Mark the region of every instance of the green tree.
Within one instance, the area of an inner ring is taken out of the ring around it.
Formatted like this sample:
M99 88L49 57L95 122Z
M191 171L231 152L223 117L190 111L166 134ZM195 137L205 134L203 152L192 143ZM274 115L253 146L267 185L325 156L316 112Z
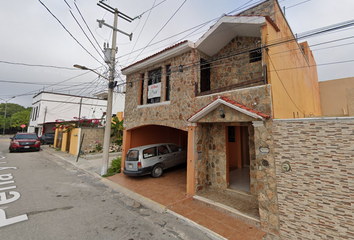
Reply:
M27 128L27 126L29 122L30 112L31 114L31 109L29 108L26 109L19 112L13 113L10 120L10 127L13 128L20 130L21 129L21 125L24 124L25 124Z
M118 145L122 145L123 135L123 120L120 121L116 116L112 118L112 122L111 129L113 130L111 134L111 137L114 137L114 142L118 144Z
M5 111L5 107L6 109L6 118L9 118L15 113L25 110L26 108L20 105L12 103L7 103L7 107L6 107L6 103L1 103L0 106L0 116L4 116Z

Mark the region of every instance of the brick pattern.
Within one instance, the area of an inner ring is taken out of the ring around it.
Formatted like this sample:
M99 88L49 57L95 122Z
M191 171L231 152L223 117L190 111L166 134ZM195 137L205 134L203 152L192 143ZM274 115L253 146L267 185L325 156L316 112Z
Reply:
M288 121L274 121L274 134L275 156L277 179L277 189L279 205L280 225L281 236L285 239L354 239L354 200L353 196L354 190L354 118L346 118L344 119L327 119ZM289 161L292 169L290 172L281 172L281 164L285 161Z

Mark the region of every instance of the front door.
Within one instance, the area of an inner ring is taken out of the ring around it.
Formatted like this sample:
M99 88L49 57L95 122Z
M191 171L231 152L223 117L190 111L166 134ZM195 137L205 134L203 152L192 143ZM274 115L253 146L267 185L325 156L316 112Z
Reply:
M228 126L226 130L227 154L227 160L228 166L227 173L228 187L233 189L245 191L250 193L250 162L249 147L249 143L248 126Z

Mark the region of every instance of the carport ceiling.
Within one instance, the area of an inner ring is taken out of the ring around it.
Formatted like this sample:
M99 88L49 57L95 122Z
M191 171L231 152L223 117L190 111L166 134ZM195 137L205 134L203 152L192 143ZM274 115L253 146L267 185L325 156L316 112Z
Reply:
M195 43L195 47L199 50L210 56L212 56L218 52L228 43L235 37L238 36L261 37L261 26L266 24L265 17L244 17L224 16L213 26Z

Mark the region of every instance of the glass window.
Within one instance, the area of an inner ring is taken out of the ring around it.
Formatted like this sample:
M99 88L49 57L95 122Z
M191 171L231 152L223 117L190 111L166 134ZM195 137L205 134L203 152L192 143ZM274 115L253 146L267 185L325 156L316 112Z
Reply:
M166 87L165 91L166 93L165 100L168 101L170 100L170 85L171 69L171 65L167 65L166 68Z
M36 139L38 138L36 134L18 134L13 138L18 139Z
M235 142L235 127L233 126L228 126L228 142Z
M161 155L169 153L169 151L166 145L161 145L159 146L158 147L158 155Z
M148 73L148 96L147 103L149 104L153 103L157 103L161 101L161 68L160 68L153 70Z
M145 158L143 159L152 157L156 156L156 147L151 147L153 148L150 148L143 150L143 158Z
M143 101L144 87L144 80L145 74L141 74L141 85L140 100L140 105L141 105L145 104L143 103L144 99Z
M139 151L137 150L130 150L127 154L127 161L138 161Z
M168 145L170 149L172 152L176 152L180 151L181 148L179 146L175 145Z
M249 56L250 60L249 61L250 63L260 61L262 60L262 52L261 48L256 48L258 49L255 49L249 52Z

